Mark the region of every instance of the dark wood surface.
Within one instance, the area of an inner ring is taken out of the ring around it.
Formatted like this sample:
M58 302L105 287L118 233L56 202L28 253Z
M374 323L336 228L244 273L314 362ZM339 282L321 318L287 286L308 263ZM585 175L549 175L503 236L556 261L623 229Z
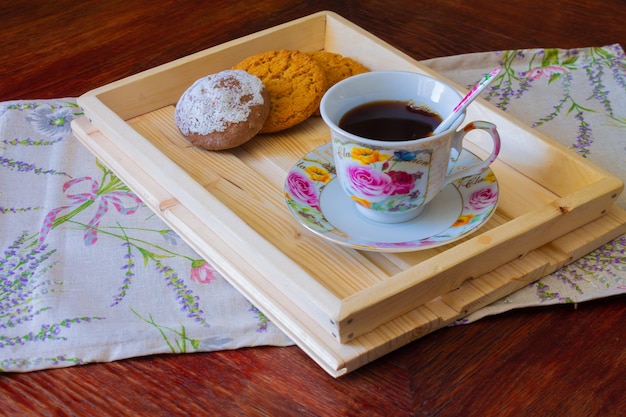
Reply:
M211 353L149 357L23 374L0 374L0 415L105 416L109 415L360 416L614 416L626 413L626 298L622 296L582 304L522 310L488 318L470 325L443 329L416 341L338 380L331 378L298 348L253 348ZM335 11L416 58L421 59L471 52L521 48L601 46L616 43L626 45L626 4L621 0L516 0L493 2L475 0L401 1L308 1L276 0L249 2L228 0L198 1L69 0L0 2L0 61L2 66L0 100L75 97L91 89L194 52L324 9Z

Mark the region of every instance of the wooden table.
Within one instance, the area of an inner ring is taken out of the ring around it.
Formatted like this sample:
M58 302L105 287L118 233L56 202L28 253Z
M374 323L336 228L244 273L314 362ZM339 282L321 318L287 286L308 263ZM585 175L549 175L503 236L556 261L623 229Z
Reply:
M47 371L0 376L0 414L13 415L265 415L338 416L342 415L393 416L526 416L535 415L600 416L619 415L626 410L626 298L622 296L583 304L523 310L504 314L466 326L443 329L410 344L338 380L332 379L298 348L253 348L202 354L151 357ZM157 1L34 0L19 2L1 2L0 59L3 71L0 81L0 100L75 97L91 89L194 52L321 10L333 10L418 59L472 52L519 48L600 46L616 43L626 45L626 8L621 0L516 0L488 3L476 0L402 1L365 0L344 2L268 0L253 3L229 0L197 2Z

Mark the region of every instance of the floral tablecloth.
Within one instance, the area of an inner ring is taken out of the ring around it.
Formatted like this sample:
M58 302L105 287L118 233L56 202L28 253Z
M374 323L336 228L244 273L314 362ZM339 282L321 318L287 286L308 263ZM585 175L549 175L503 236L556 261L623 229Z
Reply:
M0 371L22 372L161 353L179 353L233 349L246 346L293 344L284 334L159 219L120 180L81 145L71 134L70 120L82 114L73 97L50 100L23 100L0 103ZM516 50L465 55L429 60L425 64L467 88L498 64L505 69L483 96L501 108L625 179L626 131L626 59L620 45L569 50L548 49ZM622 236L565 268L465 318L462 324L515 308L560 303L572 303L626 293L626 237ZM626 196L620 196L619 204L626 208Z

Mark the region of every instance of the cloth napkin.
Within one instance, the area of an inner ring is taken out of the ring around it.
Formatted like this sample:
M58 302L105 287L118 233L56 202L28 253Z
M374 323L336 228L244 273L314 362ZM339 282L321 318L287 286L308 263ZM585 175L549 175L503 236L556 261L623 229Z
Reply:
M23 372L162 353L209 351L264 345L286 346L293 343L254 305L244 298L142 203L136 195L73 137L69 122L83 113L72 97L49 100L23 100L0 103L0 372ZM506 69L482 96L501 108L626 180L624 132L626 125L626 58L619 44L593 48L512 50L433 59L423 63L468 88L498 64ZM459 321L465 323L516 308L559 303L572 303L626 293L625 237L620 237L563 269ZM626 208L626 197L620 197L619 204Z

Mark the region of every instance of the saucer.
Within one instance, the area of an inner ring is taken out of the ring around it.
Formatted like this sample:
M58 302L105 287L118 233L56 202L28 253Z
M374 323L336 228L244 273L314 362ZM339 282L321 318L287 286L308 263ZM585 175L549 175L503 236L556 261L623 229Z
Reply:
M334 243L361 250L384 252L404 252L428 249L453 242L469 235L485 224L495 211L499 196L498 182L492 170L488 169L481 174L466 177L449 184L427 205L419 216L406 222L391 224L379 223L368 219L359 213L355 205L343 190L336 176L331 143L327 143L306 154L292 168L287 176L284 189L287 206L298 222L314 233ZM463 148L456 165L457 169L481 160L472 153Z

